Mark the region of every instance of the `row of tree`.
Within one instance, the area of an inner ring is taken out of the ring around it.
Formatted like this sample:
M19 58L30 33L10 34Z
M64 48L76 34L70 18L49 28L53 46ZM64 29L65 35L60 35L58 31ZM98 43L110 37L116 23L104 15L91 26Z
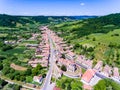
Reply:
M104 80L100 80L94 87L94 90L120 90L120 85L117 83L109 79L102 79Z

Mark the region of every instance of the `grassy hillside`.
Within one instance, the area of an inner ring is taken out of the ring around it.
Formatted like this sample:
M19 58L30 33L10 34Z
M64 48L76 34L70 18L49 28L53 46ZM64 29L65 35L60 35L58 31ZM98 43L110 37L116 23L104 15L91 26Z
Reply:
M120 67L119 62L120 64L120 42L119 44L120 38L120 34L119 36L120 30L120 14L112 14L110 15L104 16L90 19L82 20L71 22L67 22L55 25L56 26L51 26L50 28L54 30L59 36L63 37L65 41L69 44L71 44L75 47L73 49L76 53L85 55L89 58L94 60L94 64L95 63L99 60L103 60L105 65L106 63L112 66L116 66Z

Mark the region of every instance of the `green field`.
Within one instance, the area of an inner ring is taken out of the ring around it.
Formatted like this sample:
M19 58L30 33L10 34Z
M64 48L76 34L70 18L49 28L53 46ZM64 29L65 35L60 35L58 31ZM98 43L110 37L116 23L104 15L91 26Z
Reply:
M79 39L79 44L84 46L91 47L95 47L94 52L95 57L94 60L107 60L106 62L111 65L114 65L114 62L112 61L116 61L116 53L119 53L120 55L120 49L118 48L111 48L107 46L111 43L112 43L116 45L120 45L119 41L120 43L120 36L113 36L114 34L118 34L120 33L120 29L116 29L116 30L110 32L106 34L99 33L93 34L86 36L90 39L86 39L86 37L83 37ZM93 41L93 38L95 38L95 41ZM120 59L120 58L118 59L119 61Z

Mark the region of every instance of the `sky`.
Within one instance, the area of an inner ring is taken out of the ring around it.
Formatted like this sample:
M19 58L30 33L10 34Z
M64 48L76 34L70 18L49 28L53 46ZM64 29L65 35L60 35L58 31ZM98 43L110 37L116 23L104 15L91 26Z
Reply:
M57 16L61 16L65 15L64 16L85 15L105 15L113 13L119 13L120 11L120 0L0 0L0 14L18 15L27 15L31 16L35 15L35 16L39 15L52 16L50 15Z

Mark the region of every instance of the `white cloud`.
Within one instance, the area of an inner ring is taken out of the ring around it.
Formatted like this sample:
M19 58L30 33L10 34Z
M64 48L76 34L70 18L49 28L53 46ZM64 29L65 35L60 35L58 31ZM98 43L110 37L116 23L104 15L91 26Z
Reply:
M80 3L81 6L84 6L86 4L84 3Z

